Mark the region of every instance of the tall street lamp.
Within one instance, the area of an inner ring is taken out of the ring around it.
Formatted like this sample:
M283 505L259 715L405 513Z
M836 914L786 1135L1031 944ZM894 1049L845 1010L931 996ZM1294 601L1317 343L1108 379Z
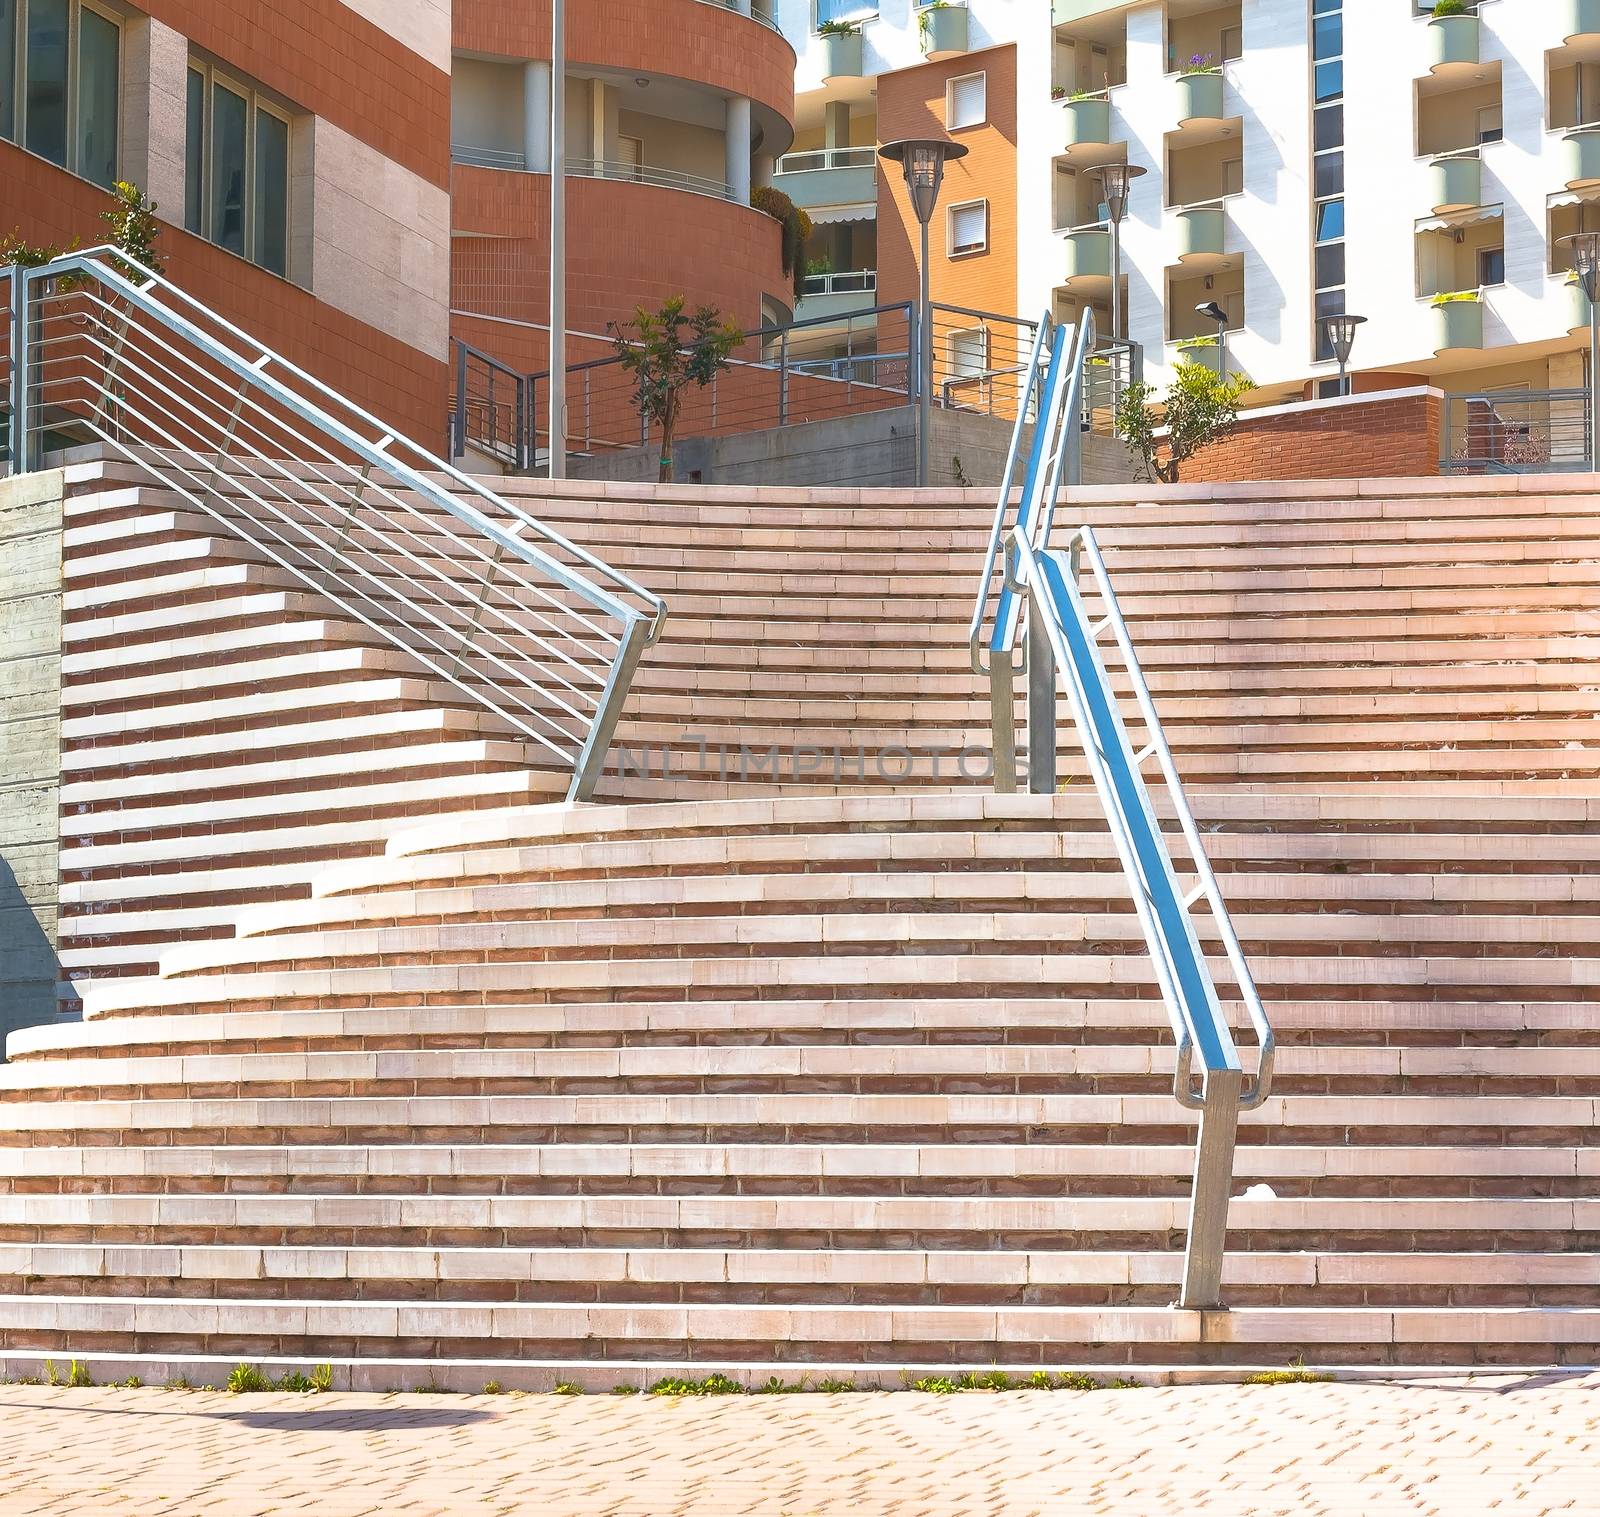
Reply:
M1340 366L1340 395L1350 394L1350 382L1347 375L1347 367L1358 327L1366 322L1367 318L1348 314L1322 316L1320 320L1326 340Z
M548 432L548 474L552 480L566 477L566 254L565 195L565 0L552 0L552 30L550 158L550 254Z
M920 224L920 295L918 313L918 422L917 485L924 486L928 484L933 356L929 286L929 228L943 180L945 163L967 156L967 146L945 139L913 138L887 143L879 149L879 157L901 165L911 204Z
M1590 327L1590 353L1588 379L1589 419L1589 437L1588 460L1591 470L1600 468L1600 396L1600 307L1596 304L1600 296L1600 232L1588 231L1561 238L1558 242L1569 249L1572 265L1589 303Z
M1101 186L1102 201L1106 208L1111 238L1111 337L1115 340L1124 336L1122 315L1120 227L1125 215L1132 181L1148 172L1144 168L1124 163L1112 163L1093 171Z
M1196 306L1196 313L1202 317L1215 322L1217 329L1218 353L1218 376L1225 381L1228 377L1226 337L1228 316L1216 301Z

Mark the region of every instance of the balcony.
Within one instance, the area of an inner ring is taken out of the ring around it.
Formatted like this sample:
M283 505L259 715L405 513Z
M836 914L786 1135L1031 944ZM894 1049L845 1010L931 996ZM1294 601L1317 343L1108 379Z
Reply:
M1108 95L1103 92L1066 99L1062 104L1063 126L1062 136L1063 152L1061 156L1074 167L1097 166L1121 156L1120 144L1113 148L1111 133L1111 108Z
M612 180L686 191L728 201L739 200L733 189L726 181L671 169L621 161L570 158L565 162L568 176ZM468 166L515 172L527 172L526 159L522 153L512 150L458 143L451 147L451 162Z
M1477 208L1482 205L1482 160L1475 149L1437 157L1430 166L1432 209L1435 216Z
M1566 159L1567 189L1576 190L1600 183L1600 125L1590 125L1570 131L1564 137Z
M936 0L933 4L923 6L917 11L922 50L928 61L941 61L968 52L968 12L966 4Z
M1178 235L1178 258L1180 264L1201 268L1221 267L1231 257L1226 245L1227 220L1226 209L1221 201L1178 207L1175 212Z
M1179 96L1179 131L1192 124L1219 122L1225 118L1224 107L1225 81L1221 69L1203 69L1180 74L1177 81Z
M1432 309L1434 324L1434 350L1437 357L1452 351L1481 349L1484 345L1483 303L1481 292L1462 292L1435 297Z
M1591 317L1590 303L1574 274L1568 278L1563 291L1566 307L1567 331L1572 335L1587 335L1590 329Z
M773 184L801 208L877 204L877 167L876 150L869 146L825 148L786 154L775 165Z
M869 308L876 301L876 269L865 269L807 275L803 281L795 314L796 321L832 317Z
M1168 344L1168 367L1175 367L1181 363L1197 364L1220 376L1223 362L1223 353L1216 336L1203 336L1175 341Z
M1568 45L1600 38L1600 0L1565 0L1568 14L1565 41Z
M1476 14L1465 13L1430 18L1427 24L1430 35L1430 73L1436 76L1455 74L1477 69L1481 62L1481 22Z
M1108 287L1110 275L1110 232L1104 223L1068 228L1063 235L1063 290L1072 294L1091 292L1103 283Z
M829 83L842 79L864 78L864 39L860 29L830 32L821 35L823 62L822 70L824 82Z

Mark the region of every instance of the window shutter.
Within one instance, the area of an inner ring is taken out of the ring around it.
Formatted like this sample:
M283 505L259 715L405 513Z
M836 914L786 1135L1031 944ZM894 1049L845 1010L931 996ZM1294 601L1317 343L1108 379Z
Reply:
M974 126L982 123L986 117L986 75L978 74L952 80L950 84L949 119L948 126L952 129Z
M950 211L950 249L953 254L981 250L987 243L987 206L983 201L953 206Z

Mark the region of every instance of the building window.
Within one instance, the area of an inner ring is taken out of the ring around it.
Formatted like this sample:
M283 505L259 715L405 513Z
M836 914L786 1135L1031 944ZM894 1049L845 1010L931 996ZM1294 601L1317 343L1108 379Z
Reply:
M1344 103L1343 99L1344 35L1343 0L1311 0L1312 60L1314 95L1312 130L1313 155L1312 172L1313 194L1314 356L1320 362L1335 357L1320 318L1346 312Z
M121 30L115 14L83 0L0 0L0 136L107 189L118 178Z
M947 213L949 255L953 257L983 252L987 248L988 206L985 199L951 205Z
M1502 141L1504 137L1503 118L1503 108L1498 105L1481 109L1476 114L1476 140L1481 145Z
M253 87L206 64L191 63L188 76L185 208L185 226L191 232L282 277L288 274L290 120L286 113L263 99Z
M815 25L819 26L828 22L856 22L876 16L878 12L877 0L815 0Z
M986 74L980 73L954 78L948 81L946 95L947 129L954 130L982 125L986 119Z
M1503 247L1479 249L1478 254L1478 286L1483 287L1501 285L1505 283L1505 255Z

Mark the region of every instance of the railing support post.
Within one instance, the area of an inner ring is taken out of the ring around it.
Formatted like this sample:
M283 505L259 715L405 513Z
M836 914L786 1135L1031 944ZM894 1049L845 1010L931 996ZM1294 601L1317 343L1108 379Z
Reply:
M27 271L19 265L12 269L11 308L11 401L10 434L11 473L18 476L33 469L31 342Z
M1201 1111L1181 1293L1178 1307L1192 1310L1221 1310L1221 1281L1243 1076L1242 1071L1211 1069L1205 1075L1205 1094Z
M568 802L586 801L591 798L604 767L604 763L626 695L630 689L638 661L647 643L649 626L644 619L636 617L629 622L618 646L588 734L577 761L567 797Z
M1015 721L1015 671L1009 654L991 651L989 672L991 713L991 734L994 788L999 793L1014 793L1017 788L1017 767Z
M789 386L788 365L788 331L786 327L780 336L779 394L778 399L778 425L782 426L787 424L788 416Z
M515 466L520 471L527 471L531 466L530 429L531 405L531 385L528 377L519 375L515 387L515 441L514 448Z
M449 458L451 462L464 456L466 445L466 409L467 353L465 345L456 341L456 368L455 403L452 418L451 440Z
M1056 697L1056 665L1048 634L1045 615L1036 595L1031 593L1028 597L1028 623L1026 645L1028 720L1028 789L1033 794L1054 794L1057 782Z

